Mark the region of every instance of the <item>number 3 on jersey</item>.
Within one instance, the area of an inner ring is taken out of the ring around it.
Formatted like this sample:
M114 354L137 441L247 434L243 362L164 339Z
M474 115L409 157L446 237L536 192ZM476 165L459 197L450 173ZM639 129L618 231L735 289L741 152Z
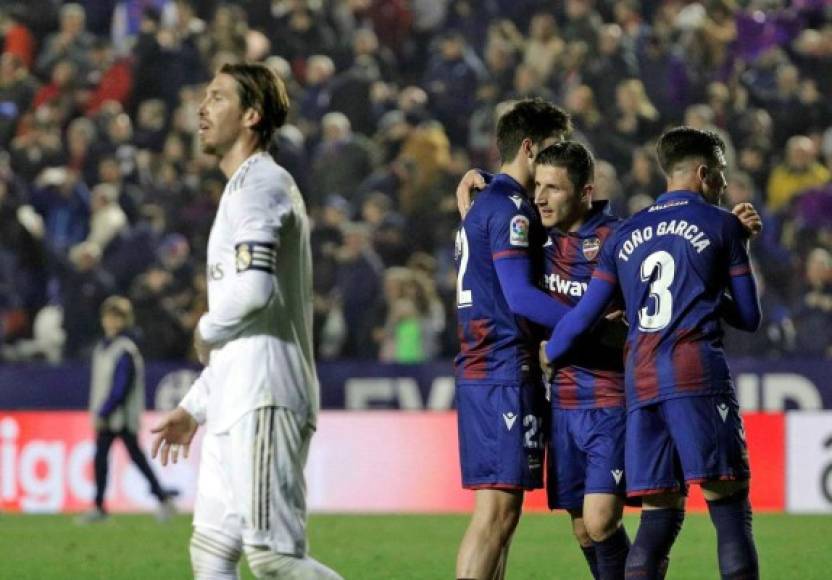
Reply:
M472 291L464 289L464 279L468 264L469 258L469 249L467 237L464 227L460 227L456 235L455 252L459 261L458 275L457 280L457 304L458 308L463 308L472 306Z
M658 251L647 256L641 265L640 275L642 282L650 283L649 289L648 304L640 309L638 313L639 323L639 329L646 332L656 332L663 329L669 324L672 317L673 303L673 296L669 290L675 275L675 262L671 254L665 251Z

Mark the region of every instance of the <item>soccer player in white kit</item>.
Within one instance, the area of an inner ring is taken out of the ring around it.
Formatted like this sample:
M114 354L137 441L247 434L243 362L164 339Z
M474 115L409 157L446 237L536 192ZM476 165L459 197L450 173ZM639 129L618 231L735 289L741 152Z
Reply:
M304 466L319 407L318 383L312 353L312 279L308 221L303 200L292 177L265 152L275 130L284 123L289 105L284 84L268 67L258 64L224 65L208 86L199 111L199 136L203 152L219 157L219 167L228 178L208 241L208 312L200 319L195 335L195 348L205 368L178 407L154 427L153 455L161 454L162 464L186 454L198 424L205 426L190 551L194 576L200 580L236 579L240 555L245 552L249 565L257 578L301 579L340 579L338 574L307 556Z

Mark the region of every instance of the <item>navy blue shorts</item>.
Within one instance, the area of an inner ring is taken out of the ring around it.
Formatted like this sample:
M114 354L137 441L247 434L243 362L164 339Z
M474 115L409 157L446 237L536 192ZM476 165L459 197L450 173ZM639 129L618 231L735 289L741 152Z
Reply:
M628 496L640 496L671 491L686 492L688 484L714 480L748 480L750 475L745 434L736 399L730 395L696 396L672 399L632 410L627 415L625 448Z
M552 409L552 420L550 428L549 452L547 456L547 494L549 508L578 509L582 508L584 495L588 493L607 493L625 496L624 458L626 412L623 407L592 409Z
M505 489L528 490L543 487L544 425L545 412L548 407L542 383L528 384L458 384L456 390L460 455L463 487L470 489Z

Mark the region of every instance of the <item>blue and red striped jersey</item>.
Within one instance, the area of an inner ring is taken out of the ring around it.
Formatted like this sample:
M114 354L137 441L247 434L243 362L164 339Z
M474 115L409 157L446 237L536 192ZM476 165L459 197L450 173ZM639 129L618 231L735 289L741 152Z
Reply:
M624 406L623 324L601 321L592 331L582 337L570 351L562 366L558 367L551 381L551 402L554 407L568 409L584 409ZM609 212L609 201L594 202L584 222L576 232L568 233L552 229L544 246L545 264L543 286L548 293L570 307L575 306L584 294L600 257L600 249L622 221Z
M528 199L524 188L508 175L498 173L478 196L464 219L456 239L458 337L460 342L460 351L455 360L455 376L458 382L488 383L539 380L538 343L542 335L541 328L511 312L501 287L494 264L496 260L526 255L539 269L542 262L542 249L545 233L537 213ZM534 278L538 280L542 272L538 269Z
M655 203L623 223L602 250L602 256L593 276L618 284L623 294L629 326L625 355L625 382L628 409L676 397L731 393L732 385L722 345L723 334L719 318L719 304L732 276L748 274L750 270L744 231L738 219L730 213L707 203L700 194L689 191L671 191L660 196Z

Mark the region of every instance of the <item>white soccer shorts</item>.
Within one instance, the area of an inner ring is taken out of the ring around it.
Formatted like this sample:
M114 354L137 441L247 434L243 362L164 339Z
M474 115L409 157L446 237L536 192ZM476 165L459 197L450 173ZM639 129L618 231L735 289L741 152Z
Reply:
M310 441L314 428L295 413L283 407L263 407L247 413L227 433L217 434L206 432L203 441L194 517L194 528L210 528L224 534L239 544L265 546L278 553L303 557L307 553L306 534L306 493L304 472Z

